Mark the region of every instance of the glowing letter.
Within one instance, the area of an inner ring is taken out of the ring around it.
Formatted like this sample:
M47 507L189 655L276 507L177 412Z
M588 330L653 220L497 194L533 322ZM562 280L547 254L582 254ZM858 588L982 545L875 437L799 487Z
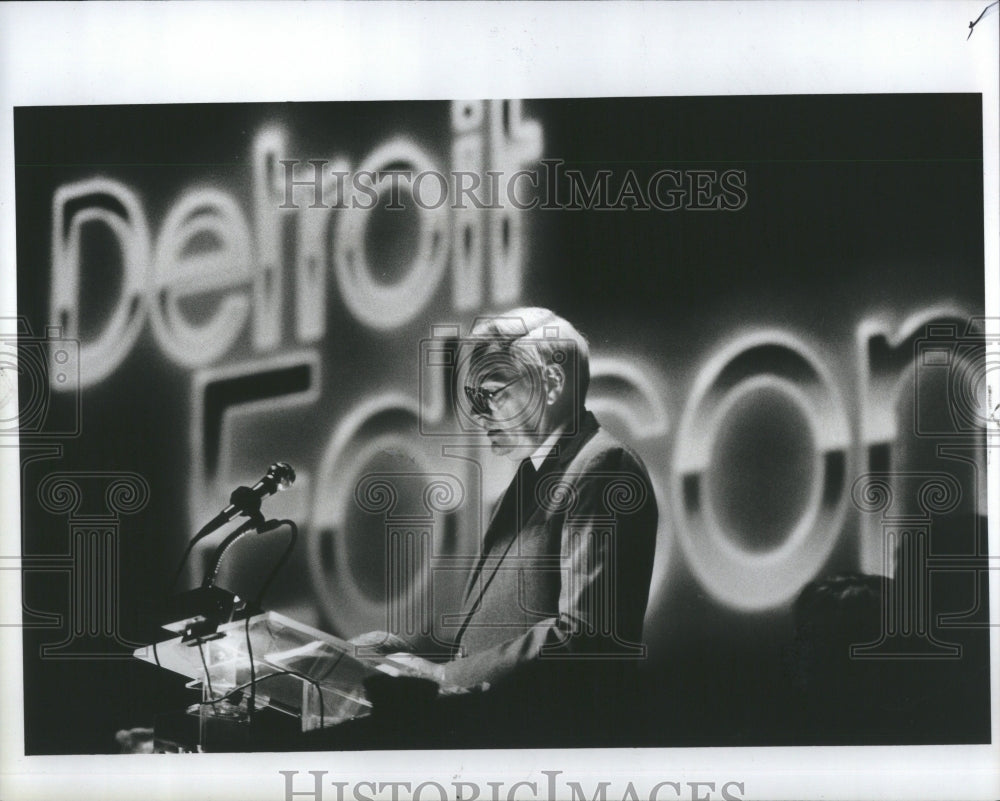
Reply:
M296 306L297 336L301 341L310 342L320 339L326 332L327 237L332 207L341 207L344 197L344 180L349 170L349 163L343 159L334 159L330 174L338 180L323 183L323 193L319 204L304 208L299 213L296 258Z
M226 295L206 323L192 324L181 311L180 301L211 292L248 283L252 277L251 237L244 216L232 197L214 189L203 189L188 193L170 210L157 243L153 279L154 295L150 311L154 331L161 346L170 357L183 366L196 367L211 363L229 349L243 330L250 304L244 293ZM203 243L207 235L218 247L206 253L202 248L192 254L193 242Z
M511 180L520 168L537 160L542 152L542 129L538 121L522 119L520 100L507 101L508 120L505 126L503 101L491 101L490 130L490 142L494 168ZM489 231L492 299L496 303L508 303L520 298L523 268L522 215L521 209L504 207L490 210L490 227Z
M844 483L850 431L842 399L831 376L816 356L798 339L774 330L742 337L713 356L696 379L678 429L672 484L678 538L694 574L710 594L734 607L749 610L767 609L789 601L825 562L836 540L845 509ZM721 527L706 481L717 436L724 421L739 403L758 401L761 391L782 395L795 405L811 430L814 472L806 507L781 545L766 551L748 551L737 544Z
M416 253L403 278L390 285L374 278L372 265L368 262L365 238L370 209L366 204L355 203L358 190L366 194L376 190L388 180L387 167L404 163L417 174L436 170L428 156L414 144L398 138L384 145L371 154L356 172L356 176L368 174L379 177L372 190L352 185L352 208L345 210L338 220L334 259L335 274L345 303L356 319L376 329L391 330L408 322L421 313L435 291L443 275L447 253L447 229L448 217L446 208L429 209L417 204L420 223Z
M255 139L253 158L253 187L256 230L257 260L254 281L254 344L258 350L270 350L280 345L283 292L282 265L282 212L280 208L283 186L276 166L285 145L284 136L280 130L267 130Z
M90 341L80 343L80 386L86 386L98 382L113 372L124 359L135 342L143 326L145 309L142 292L150 258L150 238L146 219L140 202L132 191L116 181L99 178L65 186L56 191L53 201L51 323L62 328L63 337L79 338L81 263L81 230L86 223L102 223L115 235L121 251L123 279L121 293L110 319L99 336ZM110 198L124 210L124 214L102 207L85 207L72 214L67 232L64 216L67 205L87 196ZM52 388L61 389L65 387L53 381Z
M461 192L462 186L458 184L458 175L465 171L480 174L484 168L484 140L481 128L484 116L484 102L456 102L452 104L452 125L455 137L452 149L453 180L456 184L453 190L456 201L452 230L453 298L456 309L463 310L477 308L482 300L485 210L475 203L468 207L462 203Z
M871 472L887 472L900 469L894 462L892 450L900 434L897 416L897 406L907 389L916 396L915 370L928 368L917 364L916 342L933 326L954 326L955 335L945 343L942 352L958 350L957 336L966 331L968 318L954 307L926 309L893 327L885 321L869 320L860 325L857 333L859 376L858 383L861 442L865 455L865 470ZM865 572L892 575L894 565L885 561L881 523L875 515L862 514L860 525L860 569ZM919 419L914 419L907 427L906 433L918 438L926 433L919 430ZM955 369L949 360L945 369ZM915 416L919 410L915 403L913 407Z

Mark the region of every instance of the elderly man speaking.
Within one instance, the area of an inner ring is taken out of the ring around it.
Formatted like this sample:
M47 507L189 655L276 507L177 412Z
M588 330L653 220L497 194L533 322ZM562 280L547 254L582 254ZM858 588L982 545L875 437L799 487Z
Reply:
M463 346L468 352L459 399L462 411L484 431L493 453L519 463L515 476L501 498L483 537L480 556L467 581L451 660L423 665L440 682L464 687L522 685L565 689L570 676L586 693L610 674L608 666L634 665L644 654L642 627L651 578L657 527L656 502L647 471L637 454L605 431L584 405L589 382L589 344L572 324L545 308L522 308L478 321ZM406 644L391 634L372 632L353 641L388 652L404 650Z

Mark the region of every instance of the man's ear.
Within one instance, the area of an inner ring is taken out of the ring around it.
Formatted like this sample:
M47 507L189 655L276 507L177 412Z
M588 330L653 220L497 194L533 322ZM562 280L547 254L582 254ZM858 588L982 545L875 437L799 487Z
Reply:
M556 364L550 364L544 368L543 373L545 384L545 394L546 404L551 406L556 403L561 396L565 388L566 377L565 372L561 366Z

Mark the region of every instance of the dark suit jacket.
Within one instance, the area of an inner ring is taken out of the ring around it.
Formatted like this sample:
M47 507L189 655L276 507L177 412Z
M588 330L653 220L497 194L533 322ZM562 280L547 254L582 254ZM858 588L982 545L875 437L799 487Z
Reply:
M562 437L536 473L526 460L500 502L485 535L480 560L467 585L455 660L445 664L446 681L462 686L504 682L542 664L569 666L575 674L599 662L641 659L645 654L641 638L656 541L657 507L646 469L636 454L602 430L591 413L584 412L577 431Z

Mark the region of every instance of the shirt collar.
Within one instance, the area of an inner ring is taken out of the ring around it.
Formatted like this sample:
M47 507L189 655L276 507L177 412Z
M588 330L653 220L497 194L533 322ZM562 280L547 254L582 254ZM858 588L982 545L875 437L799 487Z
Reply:
M545 460L552 451L558 440L566 427L565 423L555 429L535 452L529 457L537 473Z

